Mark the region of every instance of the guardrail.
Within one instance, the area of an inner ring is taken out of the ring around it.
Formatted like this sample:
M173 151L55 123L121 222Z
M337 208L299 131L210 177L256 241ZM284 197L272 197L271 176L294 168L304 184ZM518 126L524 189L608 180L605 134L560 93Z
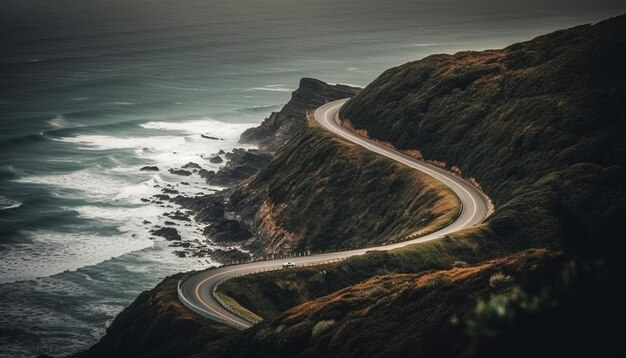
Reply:
M186 307L192 311L204 317L220 323L223 323L238 329L245 329L249 327L213 314L197 306L190 302L184 297L181 287L189 277L193 276L199 272L191 271L184 275L178 283L178 297L180 302ZM283 269L282 265L274 267L260 269L256 271L229 277L220 281L213 287L212 296L220 305L233 314L253 324L259 323L260 321L249 315L235 309L229 305L221 298L217 294L218 286L224 282L230 279L253 274L265 272L275 271ZM329 250L317 252L306 251L299 253L294 253L275 255L271 255L243 260L232 261L221 266L233 266L255 262L260 262L284 259L295 257L311 256L318 254L340 252L340 250ZM403 241L409 240L431 233L433 230L429 230L404 236L400 239L390 240L382 245L388 245ZM318 262L301 264L297 267L309 267L332 263L346 260L350 256L343 256L341 257L325 260ZM451 220L449 224L455 220ZM211 269L217 268L213 266Z
M256 271L230 277L222 280L215 284L212 291L212 295L216 301L220 303L220 305L233 314L253 324L259 323L260 321L249 315L243 312L239 311L235 309L229 305L221 298L217 294L217 290L219 285L228 280L239 277L259 273L265 272L276 271L283 269L283 266L275 266L277 267L266 268L260 269ZM316 266L345 260L348 257L340 257L327 260L320 262L303 264L298 267ZM296 254L296 256L307 256L304 254Z
M226 279L219 281L213 288L212 295L215 299L218 302L226 309L230 312L239 317L253 324L256 324L260 322L260 321L245 313L240 311L235 310L234 308L229 305L222 299L217 295L217 288L220 284L226 280ZM235 277L230 277L232 278L239 277L237 276L233 276Z

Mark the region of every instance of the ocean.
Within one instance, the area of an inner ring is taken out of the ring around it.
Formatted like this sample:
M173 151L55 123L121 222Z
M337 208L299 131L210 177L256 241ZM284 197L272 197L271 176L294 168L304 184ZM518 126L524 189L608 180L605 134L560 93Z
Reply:
M87 348L101 337L114 317L139 294L172 273L216 265L206 258L178 258L164 239L151 240L150 225L162 223L169 208L142 201L169 185L185 195L215 191L196 175L184 178L167 172L192 161L211 171L223 165L210 163L206 158L217 151L249 146L237 144L240 133L281 108L302 77L312 77L331 82L364 86L389 67L437 53L497 48L555 30L618 15L626 11L623 1L562 1L556 2L512 0L488 1L447 0L389 1L271 0L127 0L97 1L3 0L0 6L0 258L0 357L71 354ZM201 225L194 222L178 229L185 240L202 240ZM151 164L160 167L160 172L146 172L138 169ZM203 139L202 134L222 138L218 140Z

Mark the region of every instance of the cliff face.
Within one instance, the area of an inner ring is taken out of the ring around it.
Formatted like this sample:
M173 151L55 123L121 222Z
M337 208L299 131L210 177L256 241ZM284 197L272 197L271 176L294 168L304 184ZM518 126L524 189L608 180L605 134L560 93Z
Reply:
M292 93L292 99L278 112L272 113L269 118L265 119L260 126L246 130L241 136L240 143L253 143L258 145L262 149L272 152L276 151L292 137L301 131L306 124L306 112L317 108L327 102L354 96L358 92L359 88L339 84L335 85L331 85L315 79L307 78L303 78L300 82L298 89Z
M236 332L236 330L202 318L191 312L179 303L177 296L177 283L182 275L178 274L167 278L153 289L142 293L132 304L116 317L103 338L88 350L73 356L77 358L98 357L184 357L202 350L207 343L217 341L228 335Z
M427 176L367 151L362 148L337 139L323 129L303 127L300 133L278 151L277 156L246 185L238 187L230 197L230 207L239 214L239 218L255 235L255 240L247 246L262 255L274 253L280 253L357 248L378 243L391 242L419 230L436 230L455 218L461 209L458 200L448 188Z

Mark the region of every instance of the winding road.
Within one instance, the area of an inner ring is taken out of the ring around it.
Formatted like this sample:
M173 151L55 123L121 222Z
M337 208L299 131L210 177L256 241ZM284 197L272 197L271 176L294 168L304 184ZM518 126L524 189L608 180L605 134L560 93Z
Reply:
M376 250L385 251L440 238L450 233L471 227L482 222L490 213L487 197L473 185L460 177L444 170L419 160L414 159L394 150L362 137L338 125L338 115L340 107L349 99L344 99L326 104L317 109L314 114L315 120L324 128L338 136L372 151L420 171L434 178L449 187L459 198L462 204L462 211L456 220L448 226L427 235L419 237L408 237L406 241L388 245L339 252L293 257L286 259L253 262L237 265L225 266L200 272L190 277L179 285L179 297L183 304L192 310L206 317L235 327L244 329L253 325L251 322L231 312L221 304L215 296L214 292L217 286L223 281L231 278L256 272L280 269L283 263L288 260L293 262L298 266L307 266L341 260L353 256L363 255L367 252Z

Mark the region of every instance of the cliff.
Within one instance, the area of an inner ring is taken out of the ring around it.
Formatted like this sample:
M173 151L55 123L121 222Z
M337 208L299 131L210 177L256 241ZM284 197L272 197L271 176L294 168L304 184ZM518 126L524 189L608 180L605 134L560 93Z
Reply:
M202 318L191 312L179 303L177 295L177 283L182 275L178 274L165 279L152 290L141 293L133 303L117 316L99 342L86 351L72 357L79 358L90 357L184 357L202 350L207 343L217 341L228 335L237 332L233 329Z
M230 209L237 213L238 219L256 235L245 247L261 254L348 249L401 240L404 236L417 231L432 231L444 226L456 217L460 209L458 199L448 188L427 176L363 149L338 139L321 128L307 126L278 152L275 158L249 182L235 189L229 199Z
M292 97L288 103L278 112L274 112L262 122L260 126L248 129L241 134L240 143L252 143L256 144L261 148L268 151L273 152L277 150L285 144L289 139L302 130L306 125L306 113L317 108L327 102L340 99L352 97L358 92L359 88L339 84L335 85L331 85L315 79L307 78L303 78L300 82L297 90L292 93Z

